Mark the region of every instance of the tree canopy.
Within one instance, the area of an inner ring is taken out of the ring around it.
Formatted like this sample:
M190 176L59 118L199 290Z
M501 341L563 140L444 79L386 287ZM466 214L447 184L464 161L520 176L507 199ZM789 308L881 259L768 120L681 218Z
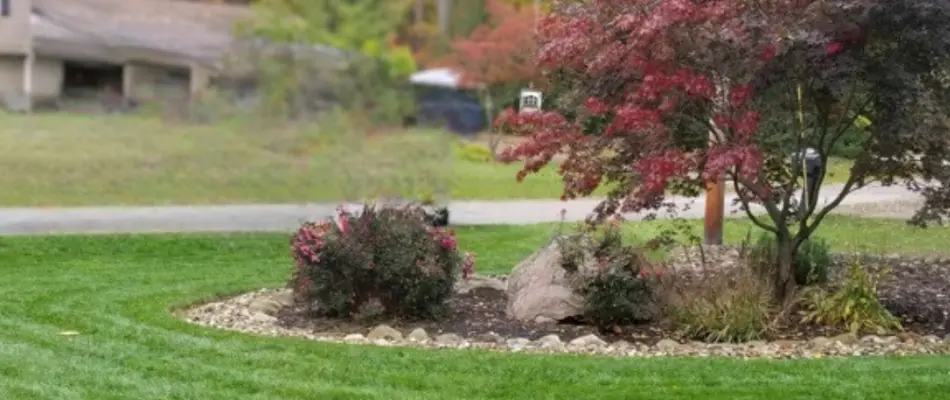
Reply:
M605 182L614 188L598 209L598 217L656 209L668 204L668 194L697 195L708 180L730 178L750 219L779 237L786 267L797 248L844 197L871 183L902 184L923 193L927 201L915 220L920 224L946 217L950 203L950 173L943 163L950 162L950 143L948 134L946 69L950 56L950 2L901 0L591 0L557 1L541 25L538 59L560 94L553 108L542 113L522 114L507 111L497 122L531 137L505 154L507 160L525 160L520 179L549 163L557 153L567 155L561 166L565 198L588 195ZM817 207L817 192L801 199L794 193L802 187L802 166L789 162L790 156L814 148L826 164L828 155L848 135L858 137L856 161L844 189L825 207ZM790 285L787 271L777 278L778 290L787 295ZM764 217L751 212L749 204L758 203L767 211Z

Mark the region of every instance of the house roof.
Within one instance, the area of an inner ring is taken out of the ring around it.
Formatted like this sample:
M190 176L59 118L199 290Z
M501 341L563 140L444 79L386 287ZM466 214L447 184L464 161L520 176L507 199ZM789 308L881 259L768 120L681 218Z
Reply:
M37 41L38 51L61 53L65 56L82 56L98 59L115 59L130 58L129 53L152 52L202 63L214 63L228 51L233 41L232 29L237 22L252 15L247 7L186 2L177 0L34 0L32 24L34 37Z

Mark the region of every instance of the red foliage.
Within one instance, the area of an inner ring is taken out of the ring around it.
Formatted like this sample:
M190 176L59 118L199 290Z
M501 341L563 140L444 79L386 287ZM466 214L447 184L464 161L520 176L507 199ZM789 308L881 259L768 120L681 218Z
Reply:
M671 183L688 181L697 186L728 173L742 180L757 198L771 195L773 189L760 173L768 149L758 148L753 140L758 131L759 114L751 81L775 61L787 32L781 31L787 22L811 23L808 7L812 0L779 0L755 2L728 0L597 0L580 3L565 2L540 23L538 61L542 67L567 78L566 98L575 97L575 106L532 114L517 114L509 110L498 117L497 124L531 137L502 155L506 161L525 160L525 166L518 176L519 180L547 165L557 153L567 155L560 169L565 183L563 199L591 194L605 180L621 183L628 190L620 203L623 212L657 207ZM716 132L716 143L707 148L685 149L676 142L685 117L705 131ZM828 56L845 51L845 43L834 41L824 47ZM592 121L600 123L591 129Z
M526 82L538 77L539 70L535 58L537 50L537 42L534 36L534 27L535 15L531 7L517 7L500 0L486 0L488 16L487 22L475 29L469 37L455 40L452 44L450 54L435 64L455 68L461 73L463 81L470 85L480 84L491 85Z

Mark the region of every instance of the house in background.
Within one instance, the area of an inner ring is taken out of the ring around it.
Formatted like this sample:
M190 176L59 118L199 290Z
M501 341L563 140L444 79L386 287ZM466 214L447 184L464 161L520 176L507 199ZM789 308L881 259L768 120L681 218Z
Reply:
M157 96L164 99L186 100L207 87L221 60L231 47L234 40L232 32L235 23L250 16L250 10L244 7L163 0L0 0L0 107L26 111L50 103L56 104L69 97L92 93L123 99Z

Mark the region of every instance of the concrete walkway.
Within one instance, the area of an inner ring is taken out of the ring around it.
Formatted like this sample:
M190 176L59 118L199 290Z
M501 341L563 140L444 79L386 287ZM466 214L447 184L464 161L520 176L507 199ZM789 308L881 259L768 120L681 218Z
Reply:
M298 227L302 221L319 219L333 214L336 208L334 204L230 205L196 206L47 208L0 208L0 235L18 235L102 233L199 232L255 231L290 231ZM581 221L598 205L598 198L565 202L554 200L460 201L449 203L452 224L528 224L559 221L563 209L566 221ZM893 202L917 201L919 196L901 187L870 186L848 196L842 206L849 206ZM678 214L685 218L702 218L705 200L701 198L673 198L677 205L690 207ZM828 202L841 191L842 185L827 185L822 191L821 203ZM727 196L727 213L734 208L731 202L734 196ZM631 220L643 219L642 215L626 215ZM744 213L734 212L729 217L743 217ZM657 218L668 218L669 214L661 213ZM347 206L358 210L359 205L351 204ZM762 211L758 206L753 211Z

